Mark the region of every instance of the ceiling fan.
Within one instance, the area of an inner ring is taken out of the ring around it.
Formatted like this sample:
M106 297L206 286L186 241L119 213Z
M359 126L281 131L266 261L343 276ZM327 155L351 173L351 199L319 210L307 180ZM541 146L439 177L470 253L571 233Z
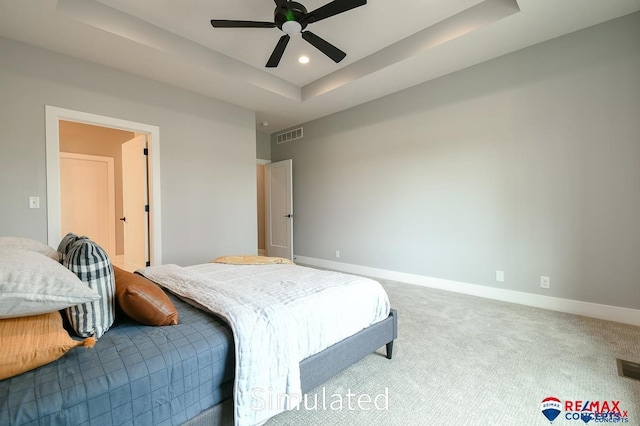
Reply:
M274 0L276 7L274 13L274 22L247 21L235 20L211 20L211 25L215 28L277 28L286 33L279 40L265 67L277 67L282 57L291 36L301 34L302 38L308 42L337 63L343 59L347 54L310 31L303 31L307 25L367 4L367 0L335 0L310 12L301 4L293 1L283 0Z

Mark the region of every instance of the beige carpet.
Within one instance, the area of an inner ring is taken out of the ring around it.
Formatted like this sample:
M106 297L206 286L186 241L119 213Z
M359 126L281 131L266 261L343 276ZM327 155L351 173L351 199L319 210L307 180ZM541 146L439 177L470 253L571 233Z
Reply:
M628 425L640 425L640 381L617 376L616 357L640 363L640 327L626 325L388 281L382 281L399 316L399 336L395 343L393 360L388 360L380 354L373 354L332 379L307 396L307 407L280 414L267 422L267 426L297 425L550 425L541 412L541 403L544 397L554 396L562 400L619 401L619 408L628 411ZM584 425L583 420L566 420L563 412L552 424L557 425ZM388 409L385 410L384 390L388 389ZM372 401L368 403L363 393L370 395ZM358 409L358 398L362 398L360 407L368 410ZM373 406L376 395L379 409ZM323 391L326 408L322 409Z

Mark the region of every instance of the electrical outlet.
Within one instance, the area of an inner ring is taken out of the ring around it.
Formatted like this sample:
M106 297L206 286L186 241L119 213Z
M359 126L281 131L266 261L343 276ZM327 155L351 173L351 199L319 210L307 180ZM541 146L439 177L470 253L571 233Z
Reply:
M498 271L500 270L496 271L496 276L495 278L497 282L505 282L504 271Z
M540 279L540 287L546 289L550 289L550 277L545 276L541 276Z
M340 258L340 251L338 250L335 251L335 256L336 258Z

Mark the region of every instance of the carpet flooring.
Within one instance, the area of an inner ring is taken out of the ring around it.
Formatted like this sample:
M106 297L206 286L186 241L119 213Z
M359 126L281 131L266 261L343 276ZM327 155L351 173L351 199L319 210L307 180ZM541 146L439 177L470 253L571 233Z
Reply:
M553 425L584 425L585 421L565 409L565 401L607 401L611 408L616 400L622 415L625 410L628 416L617 419L629 425L640 425L640 381L618 376L616 357L640 364L640 327L600 320L389 281L379 280L388 292L392 307L398 310L398 334L392 360L384 358L384 348L362 360L311 392L299 409L283 413L269 420L267 426L297 425L550 425L541 411L542 399L552 396L561 400L563 412L554 420Z

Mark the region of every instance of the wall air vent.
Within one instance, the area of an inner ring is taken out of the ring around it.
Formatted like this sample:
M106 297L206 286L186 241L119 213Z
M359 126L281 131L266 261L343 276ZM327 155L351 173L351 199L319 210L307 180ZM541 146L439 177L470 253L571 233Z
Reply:
M618 368L618 376L625 377L637 380L640 380L640 364L633 362L620 359L616 359Z
M295 129L279 134L276 136L277 140L277 144L280 144L288 142L293 140L300 139L303 137L303 128L301 127L296 129Z

